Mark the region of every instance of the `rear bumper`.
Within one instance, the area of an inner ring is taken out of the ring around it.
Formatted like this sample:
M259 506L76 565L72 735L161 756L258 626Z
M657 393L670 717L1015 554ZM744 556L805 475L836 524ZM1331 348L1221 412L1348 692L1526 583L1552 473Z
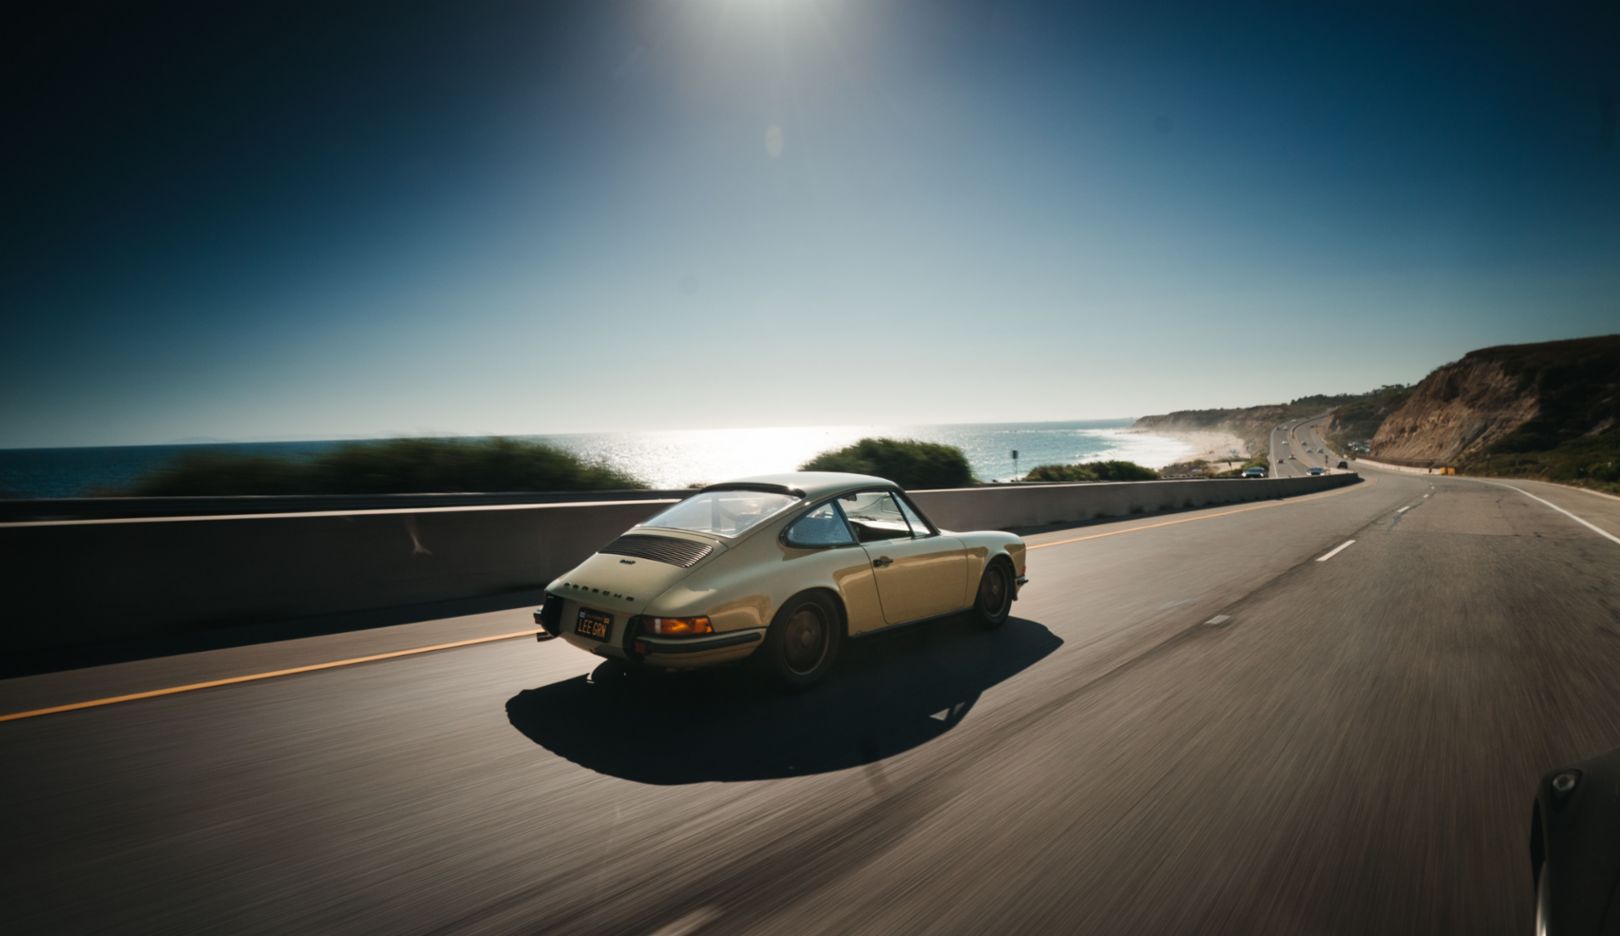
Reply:
M714 635L710 637L675 639L644 637L638 638L637 644L646 646L645 656L686 655L744 646L753 646L761 641L764 632L751 630Z
M632 645L634 650L633 659L641 665L652 669L675 670L697 669L736 662L750 656L762 642L765 633L762 629L730 632L699 638L661 638L637 637Z
M543 641L559 638L579 649L601 656L662 669L693 669L730 662L744 658L753 653L765 636L765 629L734 631L702 637L682 638L655 637L641 634L634 623L638 619L632 616L623 633L613 633L608 641L599 641L574 633L564 626L559 613L544 608L534 611L535 622L540 627L535 639Z

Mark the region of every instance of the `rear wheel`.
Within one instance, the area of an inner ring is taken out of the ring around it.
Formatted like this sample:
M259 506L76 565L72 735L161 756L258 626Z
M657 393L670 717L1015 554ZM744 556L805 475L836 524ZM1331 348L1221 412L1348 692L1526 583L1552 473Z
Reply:
M754 656L763 675L778 687L791 691L806 689L821 681L835 665L842 641L842 622L836 606L826 595L816 592L807 592L793 597L778 611L767 632L766 640Z
M980 583L975 604L975 614L984 625L991 628L1000 627L1010 617L1013 589L1011 565L1003 559L995 559L987 566Z

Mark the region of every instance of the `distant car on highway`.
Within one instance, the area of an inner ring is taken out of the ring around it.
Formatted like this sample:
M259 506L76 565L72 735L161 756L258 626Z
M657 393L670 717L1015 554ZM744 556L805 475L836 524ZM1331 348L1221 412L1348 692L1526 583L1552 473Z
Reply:
M1004 624L1026 578L1024 541L1001 531L956 533L938 529L897 485L878 477L831 472L802 472L750 478L706 487L638 525L547 586L544 602L534 615L546 638L560 637L578 648L637 667L676 670L749 660L763 675L784 688L805 688L823 679L834 665L844 640L893 626L969 611L989 628Z
M1319 476L1325 474L1325 468L1318 466L1313 466L1308 469L1308 473L1312 476Z
M1349 467L1348 463L1344 460L1340 460L1336 466L1339 469L1348 469Z
M1265 468L1258 466L1251 466L1243 471L1241 477L1246 478L1264 478L1268 475Z

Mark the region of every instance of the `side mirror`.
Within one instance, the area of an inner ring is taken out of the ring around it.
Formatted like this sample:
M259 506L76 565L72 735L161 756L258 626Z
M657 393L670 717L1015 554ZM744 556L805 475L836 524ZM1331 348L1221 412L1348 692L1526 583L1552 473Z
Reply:
M1551 936L1597 935L1614 932L1615 918L1604 919L1610 896L1620 884L1620 775L1620 749L1605 755L1548 773L1539 783L1532 819L1530 849L1535 898L1535 933Z

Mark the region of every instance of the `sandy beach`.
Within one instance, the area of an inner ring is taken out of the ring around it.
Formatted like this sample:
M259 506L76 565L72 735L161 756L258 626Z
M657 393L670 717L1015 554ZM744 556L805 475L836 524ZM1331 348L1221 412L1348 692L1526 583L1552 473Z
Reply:
M1212 462L1223 462L1231 460L1233 450L1239 454L1238 463L1247 458L1247 445L1242 439L1228 432L1216 430L1174 430L1155 428L1150 430L1126 429L1130 433L1137 433L1172 439L1187 447L1188 451L1173 458L1174 463L1188 462L1201 459ZM1150 467L1163 468L1163 464Z

